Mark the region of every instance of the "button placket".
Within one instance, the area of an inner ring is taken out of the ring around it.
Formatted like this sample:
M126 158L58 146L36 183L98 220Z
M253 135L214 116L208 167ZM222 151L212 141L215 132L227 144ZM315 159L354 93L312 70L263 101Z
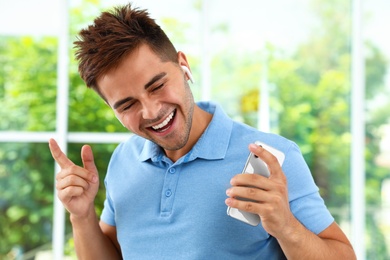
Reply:
M178 181L179 175L176 167L171 167L167 169L164 182L161 199L161 215L167 217L171 214L173 206L176 188Z

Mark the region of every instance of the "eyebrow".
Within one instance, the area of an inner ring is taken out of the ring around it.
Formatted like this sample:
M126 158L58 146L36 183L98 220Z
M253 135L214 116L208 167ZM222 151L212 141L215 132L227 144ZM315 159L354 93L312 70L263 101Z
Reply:
M166 73L164 72L162 72L156 75L144 85L144 89L146 90L151 86L157 81L166 76ZM120 100L116 102L115 103L113 106L114 109L116 109L125 103L130 101L134 99L131 97L127 97L125 98Z
M126 98L125 98L116 102L113 106L114 109L116 109L122 105L123 104L127 102L132 100L134 98L128 97Z
M166 73L164 72L162 72L158 74L153 77L149 82L145 84L144 89L145 87L145 90L149 88L151 86L157 81L166 76Z

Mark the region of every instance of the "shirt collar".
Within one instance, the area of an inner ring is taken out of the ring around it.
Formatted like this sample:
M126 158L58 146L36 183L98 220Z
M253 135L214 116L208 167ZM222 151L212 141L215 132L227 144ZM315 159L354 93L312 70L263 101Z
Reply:
M227 150L232 130L233 122L224 112L220 105L210 102L198 102L197 105L202 109L214 115L205 131L195 145L188 154L181 158L180 160L190 161L199 158L210 160L224 159ZM140 161L152 160L153 162L162 160L165 156L161 148L153 142L146 140L139 157Z

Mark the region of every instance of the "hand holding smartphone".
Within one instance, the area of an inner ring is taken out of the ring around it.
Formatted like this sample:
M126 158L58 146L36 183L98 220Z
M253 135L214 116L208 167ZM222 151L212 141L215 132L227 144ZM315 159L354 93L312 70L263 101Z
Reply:
M259 174L263 176L269 178L270 174L267 164L262 160L252 153L250 153L248 157L243 170L242 173L253 174ZM227 213L228 215L252 226L256 226L260 223L260 219L259 215L234 208L228 206ZM282 166L285 157L284 153L268 145L258 141L254 143L262 147L274 155L278 160L280 165ZM248 199L239 198L242 200L246 200Z

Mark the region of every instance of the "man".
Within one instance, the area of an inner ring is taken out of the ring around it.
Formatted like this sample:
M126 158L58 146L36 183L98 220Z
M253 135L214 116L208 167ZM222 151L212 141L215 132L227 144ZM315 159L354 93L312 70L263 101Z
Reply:
M190 67L184 53L176 50L166 35L145 10L134 9L130 4L101 14L87 29L81 31L79 40L75 42L80 75L89 87L95 90L113 110L117 117L125 127L136 135L118 146L111 159L105 180L106 198L102 215L99 221L94 209L94 201L99 185L98 175L90 146L83 146L81 153L83 167L76 166L62 152L54 140L49 141L51 153L62 169L57 176L58 196L70 214L76 250L80 259L308 259L354 259L355 255L348 240L329 213L319 195L310 173L297 146L292 142L280 136L260 132L248 126L232 121L218 105L208 102L195 103L187 81L192 79ZM239 174L250 151L267 163L271 174L269 179L257 174ZM227 206L257 214L261 217L261 224L253 227L226 215ZM285 159L282 169L276 158L268 151L253 144L257 139L285 153Z

